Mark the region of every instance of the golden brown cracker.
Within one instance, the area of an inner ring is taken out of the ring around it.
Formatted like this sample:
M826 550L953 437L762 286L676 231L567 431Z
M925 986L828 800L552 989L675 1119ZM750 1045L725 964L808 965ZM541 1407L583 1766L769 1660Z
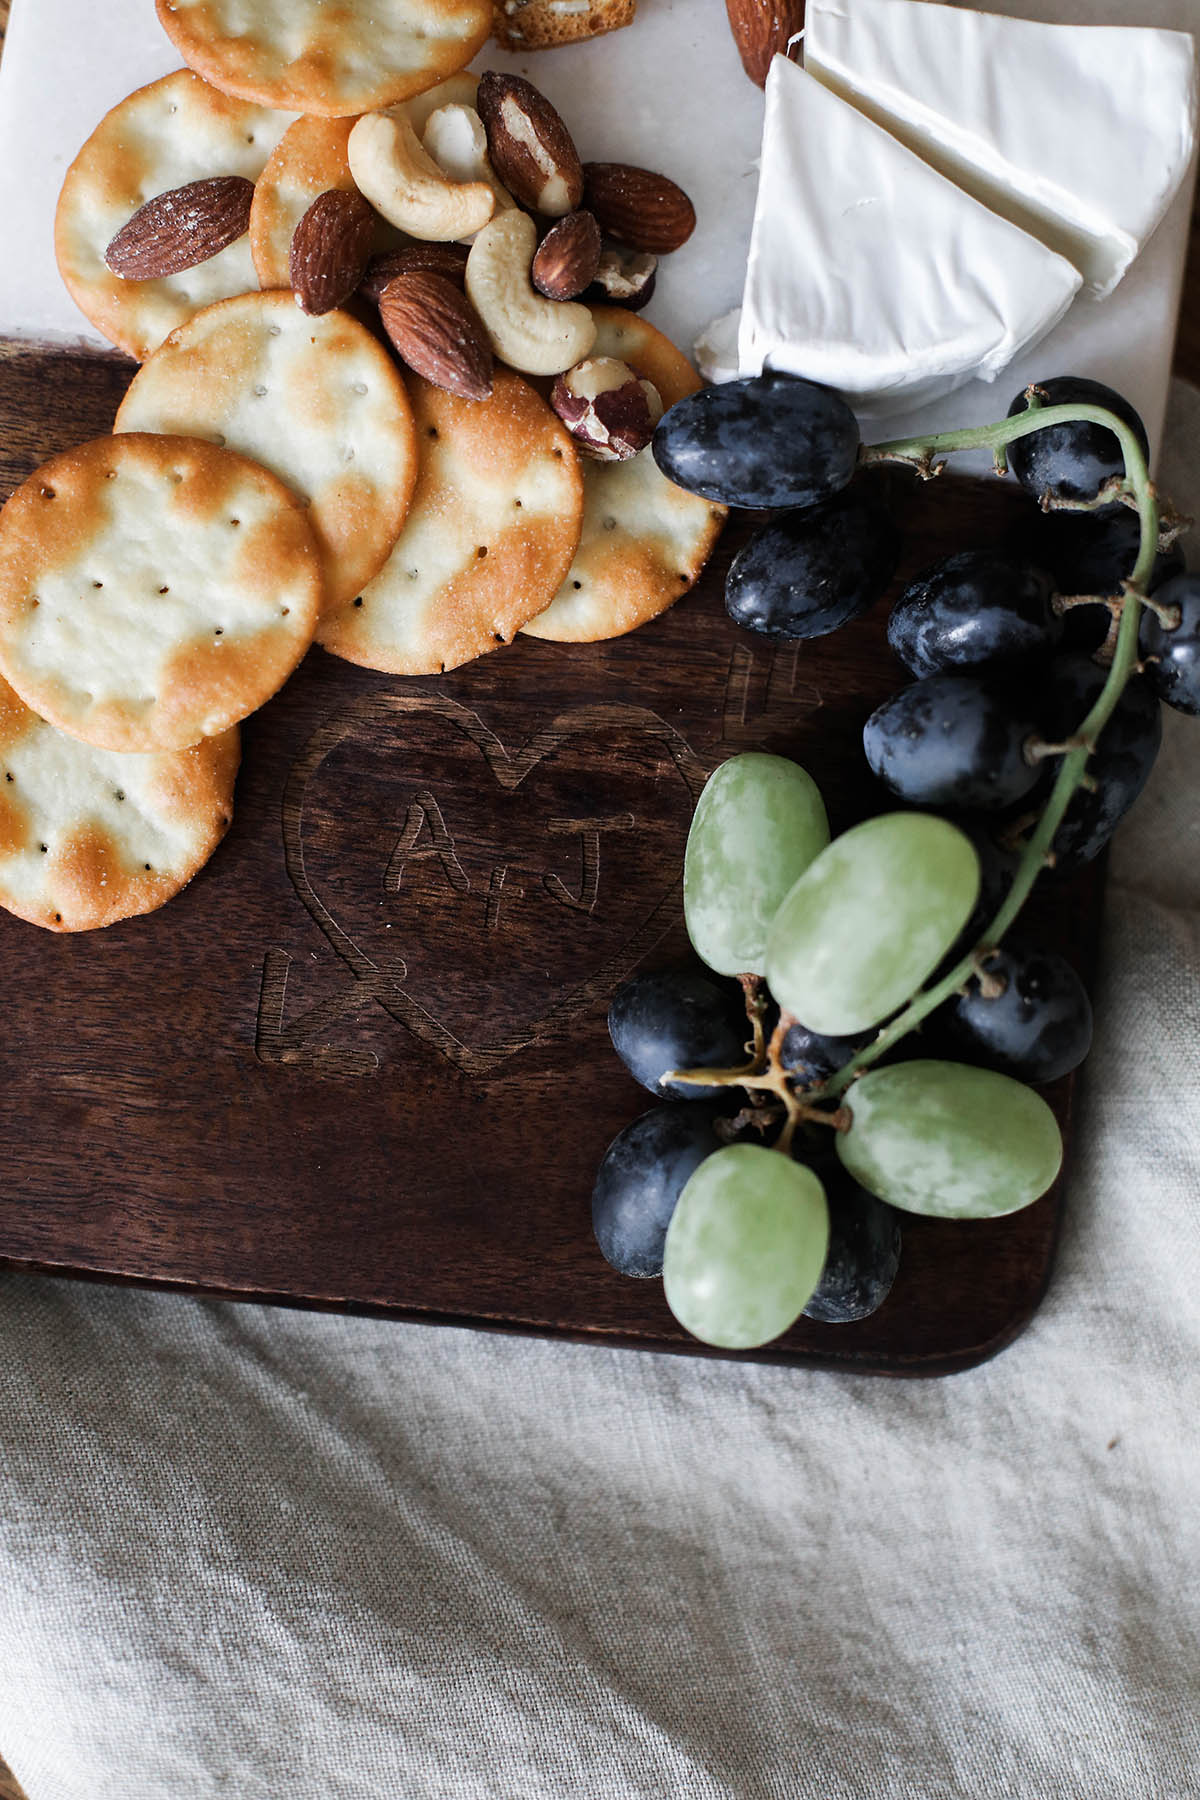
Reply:
M290 292L252 292L211 306L172 334L136 376L118 412L115 431L149 431L206 439L250 457L278 476L309 507L309 520L321 551L327 606L335 607L355 598L383 565L400 533L417 473L416 435L408 396L396 364L374 336L344 310L315 317L300 312Z
M584 517L578 553L550 607L521 629L531 636L558 641L591 642L622 635L661 613L691 588L709 557L724 522L725 510L684 491L663 477L648 447L630 460L610 463L584 458ZM592 309L599 329L592 355L618 358L655 385L666 409L703 384L680 351L642 316L614 307Z
M30 708L74 737L113 751L178 749L227 730L272 695L300 661L312 637L323 594L319 552L304 509L279 479L245 457L195 440L142 433L96 439L49 461L16 490L0 513L0 671Z
M24 920L62 932L86 931L156 909L180 891L211 856L232 820L234 783L241 754L237 727L186 749L152 754L124 754L90 747L45 722L27 707L8 685L0 680L0 905Z
M266 105L319 116L346 116L384 108L421 92L467 64L488 39L492 21L490 0L156 0L159 20L186 63L223 91Z
M539 612L557 589L576 549L584 488L573 443L547 405L517 374L497 367L492 398L483 402L467 401L410 376L420 462L416 487L406 524L384 568L355 601L325 614L317 640L331 652L365 666L396 673L440 673L511 640L519 626Z
M107 338L141 362L178 325L211 302L258 286L247 234L210 259L174 276L142 281L125 280L109 271L103 257L110 241L148 199L196 180L234 174L256 181L290 122L289 115L228 97L185 68L130 94L106 115L71 164L61 189L55 221L55 250L62 279L83 313Z

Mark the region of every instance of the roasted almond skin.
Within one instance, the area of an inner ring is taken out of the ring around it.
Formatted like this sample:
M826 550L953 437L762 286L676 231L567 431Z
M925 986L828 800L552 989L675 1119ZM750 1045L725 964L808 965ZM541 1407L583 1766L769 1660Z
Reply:
M243 177L228 175L200 179L150 198L113 237L105 252L105 263L114 274L129 280L153 280L180 273L216 256L248 230L255 183Z
M442 274L462 290L470 246L463 244L414 243L375 255L368 264L359 289L365 298L378 305L383 292L390 282L401 274L424 271Z
M475 103L487 136L489 158L499 180L520 204L547 217L561 217L579 208L583 187L583 172L576 147L559 113L532 83L518 76L488 70L480 78Z
M691 235L697 222L693 205L684 191L669 178L635 166L611 163L589 163L584 166L584 197L586 206L594 214L603 232L638 250L662 256L679 248Z
M311 203L294 231L290 252L290 281L300 309L311 315L322 315L345 303L358 287L369 259L376 221L374 210L356 190L328 189Z
M568 214L557 222L543 239L536 252L531 267L531 277L534 287L546 297L556 300L570 300L583 292L594 280L599 263L602 243L600 229L593 215L584 209Z
M725 0L729 22L746 74L760 88L764 87L771 61L776 53L786 54L789 41L804 28L805 16L805 0Z
M398 275L385 287L379 303L381 323L398 353L409 367L433 384L467 400L484 401L492 395L493 353L486 329L469 300L448 277L425 269Z

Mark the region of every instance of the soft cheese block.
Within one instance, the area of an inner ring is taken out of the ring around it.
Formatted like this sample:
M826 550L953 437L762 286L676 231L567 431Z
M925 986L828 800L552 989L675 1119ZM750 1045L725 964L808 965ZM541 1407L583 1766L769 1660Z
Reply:
M1074 262L1097 297L1110 293L1162 217L1189 167L1196 138L1196 85L1194 41L1189 33L1140 27L1042 23L917 0L808 0L804 67L834 91L852 102L984 203Z
M739 334L739 371L748 376L769 367L827 384L875 414L925 403L977 375L989 380L1060 320L1082 282L1076 267L975 200L804 71L777 55L768 75L761 170Z

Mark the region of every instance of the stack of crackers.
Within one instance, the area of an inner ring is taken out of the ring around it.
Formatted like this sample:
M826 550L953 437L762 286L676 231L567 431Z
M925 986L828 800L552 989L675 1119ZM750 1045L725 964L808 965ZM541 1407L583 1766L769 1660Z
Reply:
M158 16L189 66L128 96L102 120L66 174L55 226L60 271L83 312L141 365L108 436L65 453L35 472L0 512L0 905L51 930L83 930L156 908L181 888L210 855L231 820L240 721L278 690L314 641L332 654L389 674L436 675L510 642L517 633L577 643L624 633L660 612L693 585L722 525L722 511L666 482L647 449L620 462L590 460L547 403L548 381L497 363L485 398L469 398L400 364L363 289L317 311L296 284L297 229L318 203L354 217L363 258L393 255L412 241L361 198L350 164L350 135L362 114L383 114L417 139L438 110L471 116L477 78L464 69L494 27L492 0L203 0L157 0ZM596 306L592 355L623 362L669 406L700 384L683 355L637 312ZM627 22L632 0L569 6L499 6L501 30L557 21L573 36ZM129 274L150 245L152 274Z

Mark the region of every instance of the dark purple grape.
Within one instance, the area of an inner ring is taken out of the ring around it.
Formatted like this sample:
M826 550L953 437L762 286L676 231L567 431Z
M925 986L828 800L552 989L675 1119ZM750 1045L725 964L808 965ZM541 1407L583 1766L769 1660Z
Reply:
M941 1022L959 1054L1034 1085L1054 1081L1077 1067L1087 1055L1092 1041L1092 1008L1084 984L1070 963L1057 953L1008 942L986 957L986 976L1003 983L1003 992L994 997L985 997L979 977L971 977L965 994L954 997L942 1010Z
M633 977L616 992L609 1007L608 1026L615 1050L635 1078L657 1096L691 1100L716 1099L727 1091L719 1086L701 1087L675 1083L660 1085L660 1077L670 1070L735 1067L746 1061L745 1045L750 1032L741 996L699 972L666 970Z
M1006 451L1009 468L1021 485L1041 502L1044 498L1091 501L1110 478L1124 476L1124 460L1119 441L1113 432L1091 422L1077 421L1046 427L1009 444ZM1144 456L1148 456L1148 440L1142 420L1129 402L1105 384L1083 377L1064 376L1037 383L1047 405L1078 403L1101 407L1113 413L1134 431ZM1024 391L1011 404L1007 415L1012 418L1028 410Z
M1158 697L1144 677L1134 677L1126 685L1089 761L1086 770L1096 785L1094 790L1078 789L1052 843L1057 863L1060 868L1074 868L1093 859L1105 846L1121 818L1143 790L1161 743L1162 723ZM1051 667L1051 687L1046 709L1046 738L1058 743L1073 737L1096 702L1108 672L1077 651L1055 659ZM1053 772L1061 765L1058 758L1050 759Z
M1054 511L1038 515L1035 530L1038 554L1052 573L1059 594L1117 597L1135 567L1140 545L1140 521L1136 512L1122 505L1091 512ZM1063 647L1092 651L1100 646L1107 634L1112 614L1105 605L1070 607L1063 616ZM1154 593L1162 583L1185 569L1183 551L1175 544L1157 554L1148 583L1148 591Z
M1004 810L1026 795L1040 779L1040 769L1025 759L1024 746L1037 733L1033 718L1006 688L976 676L942 674L929 676L901 690L872 714L863 731L864 751L873 771L895 795L914 806L982 811Z
M1177 576L1158 589L1155 597L1161 604L1180 607L1180 624L1170 629L1165 628L1155 615L1146 610L1141 623L1140 642L1142 655L1146 660L1146 679L1160 699L1178 711L1191 715L1200 715L1200 576L1185 573Z
M600 1164L592 1197L592 1221L597 1243L606 1260L623 1276L650 1277L661 1274L666 1233L679 1195L693 1172L705 1158L723 1146L714 1131L715 1110L705 1105L683 1107L664 1105L647 1112L623 1130L610 1144Z
M826 635L867 610L883 593L895 570L900 544L898 529L878 496L857 484L822 506L782 514L760 529L735 557L726 582L726 608L735 623L764 635L783 639L807 639Z
M1052 608L1053 583L1044 571L991 550L970 550L951 555L927 570L908 587L893 608L888 627L888 642L901 660L918 678L942 672L979 670L983 665L1010 665L1054 649L1063 627Z
M848 1323L868 1317L880 1308L892 1287L899 1266L901 1251L901 1229L897 1211L858 1186L835 1161L821 1159L816 1170L825 1188L830 1218L829 1247L820 1283L804 1309L804 1317L831 1324Z
M654 461L671 482L712 501L750 509L811 506L826 500L846 486L855 472L860 439L858 424L848 405L834 391L794 376L770 373L697 390L671 407L659 423L653 438Z
M875 1035L873 1030L858 1035L835 1037L816 1033L799 1023L789 1026L780 1046L780 1059L785 1070L794 1077L796 1086L810 1086L827 1079L847 1064Z

